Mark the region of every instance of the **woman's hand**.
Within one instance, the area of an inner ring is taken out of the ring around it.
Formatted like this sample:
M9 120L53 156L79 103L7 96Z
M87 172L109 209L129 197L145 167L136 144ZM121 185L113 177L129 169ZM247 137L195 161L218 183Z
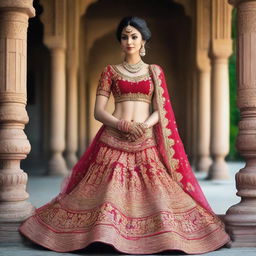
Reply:
M124 124L120 125L122 130L124 131L124 136L131 142L135 141L142 136L143 136L146 131L149 127L146 123L136 122L122 121L123 123Z

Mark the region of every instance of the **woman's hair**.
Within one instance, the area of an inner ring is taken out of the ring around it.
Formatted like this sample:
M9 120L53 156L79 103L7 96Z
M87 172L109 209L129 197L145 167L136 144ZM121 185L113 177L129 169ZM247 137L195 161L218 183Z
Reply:
M134 27L141 33L142 37L142 39L148 42L151 37L151 33L149 29L145 20L144 19L133 16L127 16L129 17L124 17L120 22L117 28L116 32L116 36L119 42L121 42L121 34L123 29L129 25L133 26Z

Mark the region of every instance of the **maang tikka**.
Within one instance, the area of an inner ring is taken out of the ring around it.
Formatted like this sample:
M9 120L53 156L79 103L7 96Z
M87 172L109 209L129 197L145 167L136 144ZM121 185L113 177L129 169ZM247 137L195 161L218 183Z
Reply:
M140 49L140 56L145 56L146 54L145 47L143 43L142 46Z
M132 31L132 26L130 25L128 25L125 30L128 34L129 33Z

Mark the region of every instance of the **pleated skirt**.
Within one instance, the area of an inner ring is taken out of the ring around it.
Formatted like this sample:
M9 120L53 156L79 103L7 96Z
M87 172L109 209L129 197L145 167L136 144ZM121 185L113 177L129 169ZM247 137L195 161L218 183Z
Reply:
M226 244L231 239L225 231L225 225L219 218L202 207L173 180L163 162L157 147L155 135L151 127L141 138L134 142L130 142L123 138L117 129L106 127L100 138L100 145L85 175L74 189L68 194L56 198L44 206L36 210L35 214L27 219L19 228L20 232L34 242L57 252L67 252L84 248L93 242L101 242L112 245L117 251L130 254L150 254L168 250L180 250L189 254L197 254L212 251Z

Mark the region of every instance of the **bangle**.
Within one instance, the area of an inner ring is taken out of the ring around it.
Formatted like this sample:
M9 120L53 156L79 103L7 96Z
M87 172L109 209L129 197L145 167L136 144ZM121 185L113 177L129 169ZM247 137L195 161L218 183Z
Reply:
M149 125L145 123L139 123L139 126L145 131L147 131L145 130L149 128Z

